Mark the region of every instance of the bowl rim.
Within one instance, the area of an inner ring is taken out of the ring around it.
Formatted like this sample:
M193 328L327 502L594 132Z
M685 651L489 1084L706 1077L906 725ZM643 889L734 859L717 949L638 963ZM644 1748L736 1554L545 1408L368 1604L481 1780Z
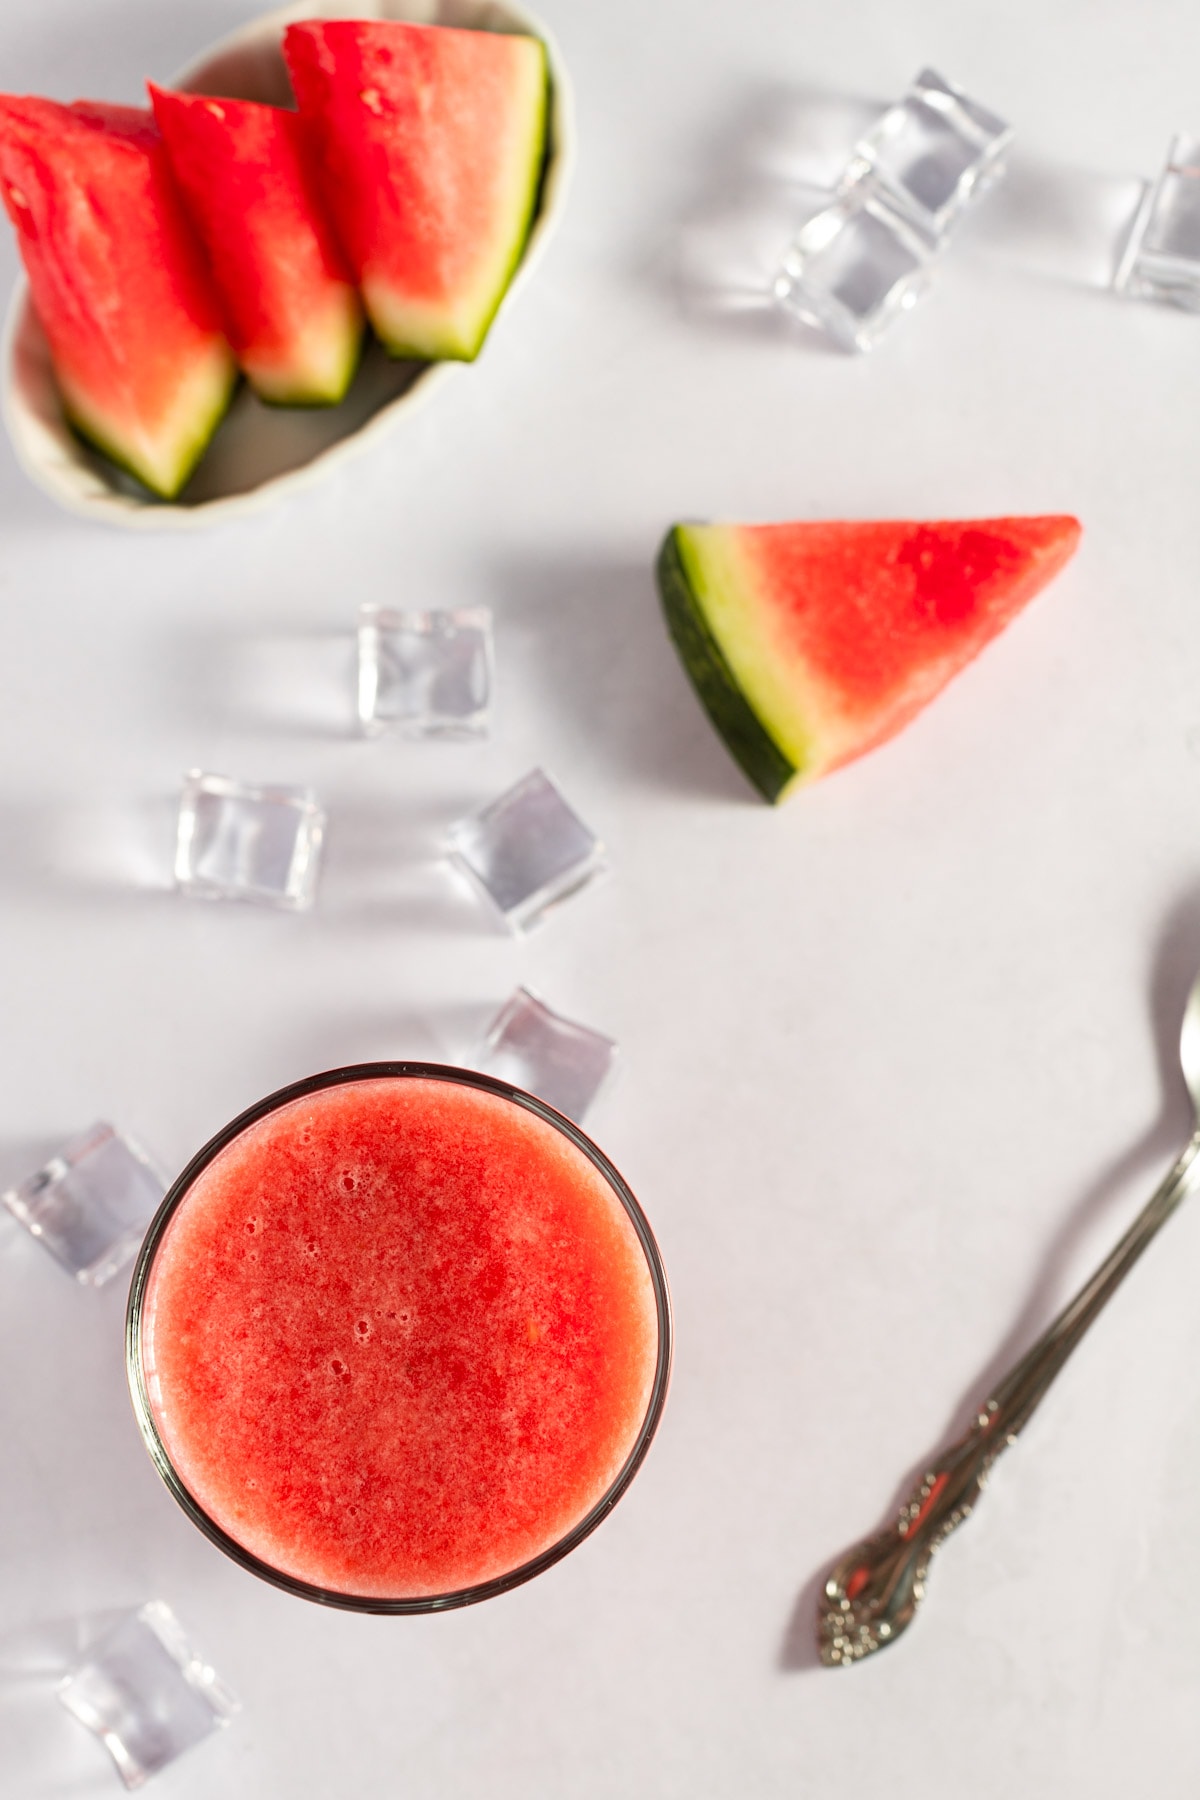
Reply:
M447 361L430 363L405 391L385 403L365 422L298 465L241 492L186 505L128 494L106 481L102 471L61 418L51 422L26 393L20 366L25 345L48 365L49 354L23 270L17 276L0 333L0 411L19 467L44 493L77 516L144 532L194 530L259 512L278 498L307 488L384 438L408 412L427 402L443 383L461 373L464 365ZM517 0L356 0L294 0L249 21L199 53L167 84L185 91L203 81L207 68L230 52L266 44L294 21L338 15L400 17L419 23L458 23L525 32L544 43L550 76L549 143L538 208L519 261L499 305L502 311L530 277L560 219L575 165L574 95L557 43L543 21Z
M197 1152L169 1188L142 1241L131 1280L126 1313L125 1352L127 1381L137 1426L159 1476L192 1522L222 1551L245 1570L296 1597L340 1610L383 1615L410 1615L453 1610L491 1598L524 1584L565 1557L590 1535L624 1495L645 1458L658 1427L669 1389L673 1355L673 1313L667 1276L655 1236L634 1194L612 1163L577 1124L534 1095L496 1077L457 1066L423 1062L385 1061L340 1066L286 1085L240 1113ZM224 1149L251 1126L280 1108L328 1088L366 1080L431 1079L482 1090L532 1113L564 1135L599 1172L624 1209L644 1255L654 1292L657 1326L655 1372L642 1422L626 1457L604 1494L561 1538L534 1557L501 1575L443 1594L393 1598L357 1595L321 1587L279 1570L247 1550L210 1517L177 1473L156 1425L142 1357L142 1330L148 1286L158 1246L196 1179Z

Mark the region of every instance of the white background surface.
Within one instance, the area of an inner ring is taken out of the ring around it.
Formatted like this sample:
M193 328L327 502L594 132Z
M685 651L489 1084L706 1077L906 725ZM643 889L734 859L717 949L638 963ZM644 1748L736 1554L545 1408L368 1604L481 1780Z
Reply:
M12 1221L1 1220L0 1791L27 1800L118 1792L107 1758L51 1697L82 1618L164 1597L245 1702L238 1722L157 1780L161 1799L450 1800L756 1800L883 1791L894 1798L1195 1794L1200 1577L1200 1211L1184 1212L1131 1280L934 1569L925 1613L897 1648L848 1673L810 1666L815 1580L837 1551L884 1517L906 1472L942 1440L1123 1225L1187 1134L1173 1041L1200 943L1199 320L1111 299L1096 284L1089 227L1197 116L1200 17L1183 3L744 0L739 7L544 0L577 87L581 158L563 229L481 360L369 458L265 516L186 539L108 533L57 513L0 453L0 1018L0 1179L102 1115L138 1134L173 1168L244 1104L318 1067L376 1056L459 1057L518 980L622 1042L625 1075L588 1122L645 1203L671 1271L679 1322L675 1386L657 1445L627 1500L579 1553L510 1597L445 1618L386 1620L328 1614L259 1585L219 1556L175 1508L141 1451L123 1388L122 1284L81 1293ZM677 517L929 516L1066 510L1084 519L1085 545L1065 576L897 742L774 812L754 800L700 713L660 626L650 572L659 538ZM1022 159L920 307L865 361L821 352L753 314L717 308L703 282L757 208L777 206L795 146L885 103L928 61L1018 125ZM350 625L361 599L495 607L502 688L496 734L482 748L362 743L349 730ZM167 891L173 797L191 764L316 786L333 813L319 909L298 919L184 903ZM496 935L432 862L440 827L541 761L608 842L614 871L521 944ZM131 101L252 11L220 0L4 0L0 86Z

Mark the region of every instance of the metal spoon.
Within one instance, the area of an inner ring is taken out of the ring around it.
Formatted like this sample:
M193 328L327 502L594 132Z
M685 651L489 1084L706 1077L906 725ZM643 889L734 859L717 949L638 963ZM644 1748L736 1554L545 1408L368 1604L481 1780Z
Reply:
M1180 1060L1197 1118L1195 1130L1170 1172L1115 1248L1050 1327L992 1392L964 1437L937 1459L893 1524L847 1551L828 1575L819 1604L817 1630L821 1662L830 1667L854 1662L894 1642L912 1621L923 1595L932 1553L971 1512L996 1458L1013 1443L1079 1341L1165 1221L1200 1183L1200 981L1198 976L1188 997L1181 1031Z

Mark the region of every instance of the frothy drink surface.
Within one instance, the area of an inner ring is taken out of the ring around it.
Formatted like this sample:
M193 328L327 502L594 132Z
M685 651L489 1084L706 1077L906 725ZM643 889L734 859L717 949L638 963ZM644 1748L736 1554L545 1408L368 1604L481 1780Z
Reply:
M428 1078L378 1078L331 1087L290 1102L244 1131L197 1177L160 1240L147 1288L141 1342L152 1411L170 1460L196 1501L238 1544L283 1573L333 1591L381 1599L452 1592L510 1572L559 1541L607 1491L633 1446L649 1403L659 1343L655 1297L645 1256L626 1212L598 1170L563 1134L535 1115L486 1091Z

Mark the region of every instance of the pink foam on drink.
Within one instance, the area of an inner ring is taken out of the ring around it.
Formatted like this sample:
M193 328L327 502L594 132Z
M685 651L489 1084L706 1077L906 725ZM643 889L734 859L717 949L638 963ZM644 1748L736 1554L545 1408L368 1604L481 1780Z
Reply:
M647 1259L624 1207L597 1168L563 1133L533 1113L486 1091L431 1078L376 1078L327 1088L286 1104L240 1134L198 1176L164 1232L149 1276L142 1330L143 1359L154 1421L176 1471L200 1507L237 1543L280 1572L328 1590L377 1599L452 1593L513 1571L560 1541L604 1497L634 1446L648 1409L658 1354L658 1312Z

